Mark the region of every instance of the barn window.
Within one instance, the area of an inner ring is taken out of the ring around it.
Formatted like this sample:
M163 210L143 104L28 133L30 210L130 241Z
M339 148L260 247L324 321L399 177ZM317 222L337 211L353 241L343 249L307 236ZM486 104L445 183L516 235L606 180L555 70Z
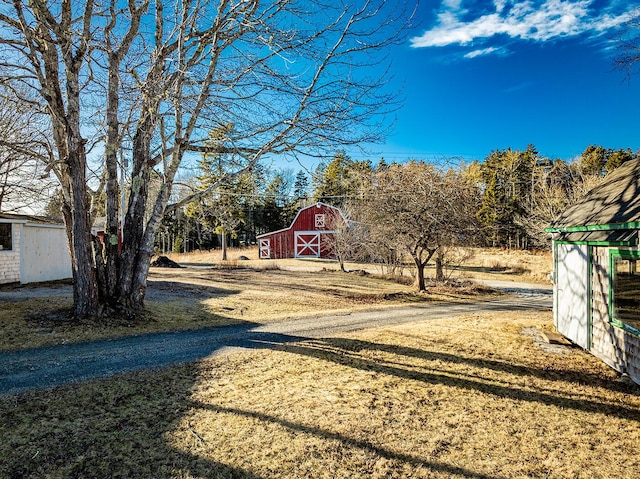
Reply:
M618 251L612 257L612 264L613 282L612 286L613 308L613 318L615 323L620 323L620 325L626 329L630 329L635 332L640 333L640 252L626 251Z
M316 214L315 217L315 227L318 228L325 228L326 223L325 222L325 214Z
M9 223L0 223L0 250L12 250L12 225Z

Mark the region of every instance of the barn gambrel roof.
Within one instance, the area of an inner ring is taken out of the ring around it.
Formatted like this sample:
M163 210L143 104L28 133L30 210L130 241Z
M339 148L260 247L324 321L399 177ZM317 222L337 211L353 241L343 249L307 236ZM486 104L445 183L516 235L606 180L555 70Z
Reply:
M548 231L557 232L597 231L640 229L640 158L628 161L605 177L603 182L588 192L586 196L578 203L569 208L554 221Z
M300 209L291 223L288 227L282 229L261 234L256 236L257 239L280 233L286 231L291 230L294 226L303 211L314 208L320 208L322 207L330 209L336 212L343 221L347 224L347 219L339 208L327 204L322 202L317 202L313 204Z

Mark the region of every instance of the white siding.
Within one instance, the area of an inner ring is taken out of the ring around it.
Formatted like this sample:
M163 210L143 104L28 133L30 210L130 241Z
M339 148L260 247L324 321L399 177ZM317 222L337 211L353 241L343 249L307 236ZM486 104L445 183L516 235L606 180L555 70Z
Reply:
M20 258L21 234L22 224L12 224L12 250L6 250L0 251L0 284L4 284L18 282L20 281Z
M589 349L589 264L588 249L587 245L567 244L556 244L556 261L557 267L554 291L555 301L555 325L558 331L572 341L585 349Z

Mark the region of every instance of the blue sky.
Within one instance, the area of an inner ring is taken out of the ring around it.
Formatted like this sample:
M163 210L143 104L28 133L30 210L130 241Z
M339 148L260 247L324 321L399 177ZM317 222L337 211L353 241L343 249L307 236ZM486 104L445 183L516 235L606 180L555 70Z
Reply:
M446 157L461 157L466 160L483 159L493 150L506 148L523 149L532 142L543 156L570 159L576 157L591 143L611 148L640 149L640 75L628 79L613 67L617 29L633 16L640 14L640 3L636 1L606 0L544 0L518 1L422 0L418 13L418 24L411 33L408 43L399 46L394 54L393 67L397 79L404 82L404 105L398 112L394 132L384 144L371 147L371 160L382 156L389 160L402 161L411 158L431 160ZM363 155L354 153L352 158L360 159Z

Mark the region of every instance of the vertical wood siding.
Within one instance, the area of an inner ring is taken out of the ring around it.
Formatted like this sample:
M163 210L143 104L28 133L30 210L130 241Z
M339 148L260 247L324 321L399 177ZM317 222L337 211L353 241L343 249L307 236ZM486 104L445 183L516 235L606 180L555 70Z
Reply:
M331 225L328 218L337 213L337 209L324 204L314 204L299 211L299 212L289 228L275 232L259 235L258 239L270 239L270 259L274 259L291 258L295 257L295 231L314 231L327 232L331 230ZM328 253L324 239L321 243L321 257L328 258ZM316 223L316 215L324 215L326 220L323 226ZM322 235L328 235L331 233L322 233Z

